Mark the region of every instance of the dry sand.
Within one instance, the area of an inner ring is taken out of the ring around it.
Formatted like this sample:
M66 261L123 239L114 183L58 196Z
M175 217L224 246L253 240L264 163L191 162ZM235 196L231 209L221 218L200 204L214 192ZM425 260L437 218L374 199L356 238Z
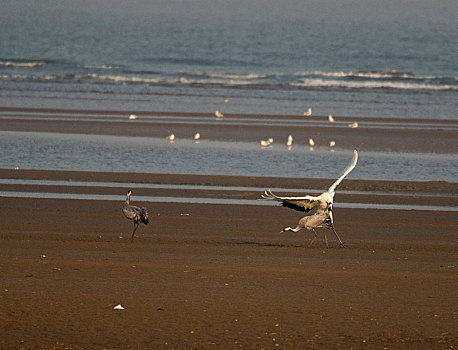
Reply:
M326 232L331 246L328 250L318 240L309 248L312 232L302 231L295 234L279 234L282 227L296 224L301 214L282 207L135 202L135 195L178 195L172 190L163 191L139 188L134 191L133 200L136 205L146 205L150 212L150 225L139 227L134 244L129 243L132 225L121 213L122 201L100 201L12 198L0 198L0 349L365 349L449 349L458 347L458 248L456 212L335 208L336 227L347 248L340 248L332 233ZM169 175L0 170L0 178L7 178L134 182L304 188L327 188L332 180ZM394 192L383 200L392 203L421 203L425 199L413 193L431 194L440 203L457 206L457 184L438 182L427 183L355 181L345 180L338 189ZM0 191L38 191L113 194L125 191L118 188L0 185ZM231 197L233 193L217 190L180 193L183 196ZM382 197L368 194L344 200L375 204ZM252 192L238 193L242 198L255 199L259 194ZM14 124L1 122L0 130L8 130ZM38 131L29 124L20 130ZM125 310L113 310L120 303ZM337 193L336 200L344 199Z

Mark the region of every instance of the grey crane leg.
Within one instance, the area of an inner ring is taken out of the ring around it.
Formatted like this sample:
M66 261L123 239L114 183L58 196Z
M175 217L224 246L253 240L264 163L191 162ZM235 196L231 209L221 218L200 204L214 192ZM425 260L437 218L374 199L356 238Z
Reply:
M324 234L324 240L322 240L322 243L327 247L325 248L329 248L328 242L326 234Z
M309 243L308 247L311 247L313 243L317 237L317 235L315 231L316 230L313 230L314 236L310 243Z
M333 231L337 237L340 243L340 246L344 248L346 248L346 247L341 240L334 228L334 226L332 226L332 229Z
M136 223L134 220L134 229L132 233L131 242L132 244L133 242L135 233L139 225L139 223Z

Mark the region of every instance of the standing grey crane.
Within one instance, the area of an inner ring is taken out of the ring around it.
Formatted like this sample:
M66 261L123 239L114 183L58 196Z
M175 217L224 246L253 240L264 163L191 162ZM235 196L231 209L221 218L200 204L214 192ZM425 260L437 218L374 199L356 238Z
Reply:
M333 215L332 217L333 202L336 188L340 183L355 167L358 159L358 153L355 149L353 152L353 157L351 162L344 172L329 188L329 189L318 196L313 196L307 195L299 197L284 197L273 194L271 190L267 190L261 195L262 199L281 201L283 206L296 210L304 212L308 212L313 209L316 209L316 213L312 217L319 214L319 217L323 213L329 216L331 227L338 239L342 247L345 247L333 227Z
M138 227L142 223L147 225L149 221L147 209L143 207L141 208L130 204L130 197L132 192L130 189L127 193L127 197L123 207L122 211L126 218L133 221L134 227L131 238L131 242L133 242L135 233Z

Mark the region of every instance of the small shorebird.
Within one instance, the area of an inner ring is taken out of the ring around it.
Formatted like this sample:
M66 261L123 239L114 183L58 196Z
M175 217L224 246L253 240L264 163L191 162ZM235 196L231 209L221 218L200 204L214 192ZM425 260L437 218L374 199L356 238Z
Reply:
M354 123L348 124L348 127L353 128L358 128L358 126L359 126L357 122L352 122Z
M309 140L309 145L310 147L314 147L315 146L315 142L311 137Z
M262 147L267 147L271 146L274 140L273 138L269 138L268 140L261 140L260 143Z
M329 147L333 147L337 144L336 143L335 141L330 141L329 145L331 146Z
M168 135L167 138L171 143L173 143L175 139L175 134L172 133Z
M308 195L296 197L278 196L273 193L270 189L261 194L261 199L270 200L274 200L282 202L282 206L290 208L298 211L307 212L313 209L317 209L315 215L322 212L326 213L329 217L333 226L333 218L332 214L334 197L336 188L341 182L355 167L358 159L358 152L354 149L352 161L341 176L329 187L329 189L318 196L312 196ZM343 244L334 229L334 232L338 238L343 247Z
M217 110L216 109L215 114L216 118L223 118L224 117L223 113L222 113Z
M334 123L335 121L335 120L332 115L330 115L328 116L328 120L330 123Z
M312 108L309 107L307 111L305 113L304 111L304 116L311 116L312 114Z
M289 149L291 149L291 148L293 144L293 139L292 135L289 135L286 143L286 147Z
M200 133L196 133L194 136L194 140L197 141L200 139Z
M131 242L133 242L135 233L138 227L142 223L147 225L149 221L147 209L143 207L141 208L130 204L130 197L132 193L130 190L127 193L127 197L124 204L122 211L126 218L133 221L134 227L131 238Z

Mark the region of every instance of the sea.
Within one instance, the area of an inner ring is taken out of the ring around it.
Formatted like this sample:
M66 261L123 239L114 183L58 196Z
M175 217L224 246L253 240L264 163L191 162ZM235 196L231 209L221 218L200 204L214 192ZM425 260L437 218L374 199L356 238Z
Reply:
M457 120L458 102L458 0L341 0L131 0L59 0L2 0L0 15L0 107L19 107L116 111L144 111L214 113L217 109L223 113L301 115L311 107L314 115L355 116L374 118L415 118L433 120ZM93 170L197 173L203 169L195 159L203 159L202 152L185 156L187 166L178 158L179 168L169 168L168 158L159 166L129 164L118 144L108 137L98 141L82 134L78 141L72 136L33 135L2 133L1 142L9 151L1 160L0 167L43 168L78 170ZM360 177L391 179L444 180L456 182L457 166L456 149L443 156L396 154L397 172L380 173L386 167L381 159L389 159L390 155L374 154L369 163L377 165L370 170L361 170ZM230 163L242 146L221 144L221 165L212 169L210 160L207 173L241 175L304 176L304 169L288 170L281 162L287 158L283 152L248 171L232 166L222 167ZM82 143L91 149L95 141L109 143L100 159L121 159L108 163L82 155L77 160L67 156L78 152L57 153L55 162L41 162L43 156L19 162L26 149ZM322 157L335 157L339 165L345 167L352 150L338 151L331 155L323 151ZM310 176L329 177L329 169L318 169ZM427 163L420 173L410 164ZM319 152L315 152L310 163L319 162ZM250 164L242 153L240 162Z
M454 0L341 0L131 0L59 0L2 0L0 15L0 105L4 106L200 112L214 112L217 108L229 113L301 114L311 107L315 115L334 115L446 119L456 118L458 103L458 2ZM224 104L225 98L231 99L234 103Z

